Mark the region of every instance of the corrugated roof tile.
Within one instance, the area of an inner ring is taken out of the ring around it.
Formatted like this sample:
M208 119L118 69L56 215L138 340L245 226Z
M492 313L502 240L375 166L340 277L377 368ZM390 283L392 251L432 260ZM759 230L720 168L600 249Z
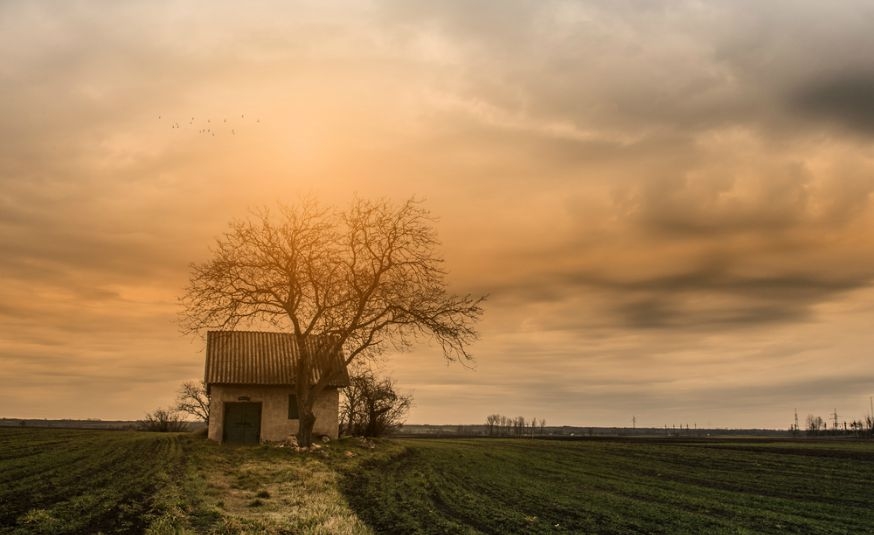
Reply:
M295 381L295 367L299 354L294 336L288 333L244 331L208 331L207 336L205 371L205 384L237 384L292 385ZM317 362L310 379L311 384L316 382L321 375L329 369L337 370L329 385L340 387L349 385L349 376L340 351L327 359ZM305 341L311 347L327 339L313 336Z

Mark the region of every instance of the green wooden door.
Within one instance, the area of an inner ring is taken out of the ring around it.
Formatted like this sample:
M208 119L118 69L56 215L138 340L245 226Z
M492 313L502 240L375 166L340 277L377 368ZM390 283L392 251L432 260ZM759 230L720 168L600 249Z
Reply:
M261 403L239 402L225 402L224 421L224 433L223 440L227 442L242 443L259 443L260 439Z

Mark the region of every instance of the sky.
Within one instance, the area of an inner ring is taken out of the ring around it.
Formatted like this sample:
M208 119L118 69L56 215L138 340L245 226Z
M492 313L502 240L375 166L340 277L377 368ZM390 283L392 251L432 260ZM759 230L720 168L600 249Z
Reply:
M136 419L172 401L181 382L202 377L204 342L180 333L178 316L191 262L203 262L230 220L307 195L341 208L355 195L399 202L415 196L436 216L451 292L489 295L471 368L445 364L437 347L424 343L407 353L386 355L380 368L416 399L409 423L482 423L488 414L545 418L547 425L668 426L788 428L796 412L850 421L867 415L874 390L874 151L874 6L870 2L629 0L256 2L38 2L10 0L0 3L0 375L0 417Z

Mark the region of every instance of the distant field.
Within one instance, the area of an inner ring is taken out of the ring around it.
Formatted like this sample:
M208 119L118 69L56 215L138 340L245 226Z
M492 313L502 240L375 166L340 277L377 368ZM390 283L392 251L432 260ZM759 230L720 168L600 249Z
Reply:
M348 500L368 524L385 533L801 533L874 533L874 443L757 442L753 441L722 442L590 441L571 442L472 439L468 440L401 440L403 452L391 460L368 463L345 481Z
M134 432L54 429L0 429L0 533L260 533L264 534L485 533L874 533L874 442L598 440L570 442L516 439L415 439L378 441L373 449L357 440L334 441L313 453L296 453L280 447L222 447L188 434L165 435Z

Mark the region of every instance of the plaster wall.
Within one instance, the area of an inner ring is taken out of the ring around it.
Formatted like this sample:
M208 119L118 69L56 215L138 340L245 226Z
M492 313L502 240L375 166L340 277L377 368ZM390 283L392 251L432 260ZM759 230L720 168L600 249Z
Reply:
M258 402L262 403L261 414L260 437L261 441L281 441L298 432L299 420L288 420L288 407L289 395L294 393L293 386L225 385L212 384L210 388L210 416L208 438L222 443L224 416L224 403L241 401ZM314 436L326 435L336 440L338 434L339 391L335 388L328 388L315 400L314 409L316 420L313 432Z

